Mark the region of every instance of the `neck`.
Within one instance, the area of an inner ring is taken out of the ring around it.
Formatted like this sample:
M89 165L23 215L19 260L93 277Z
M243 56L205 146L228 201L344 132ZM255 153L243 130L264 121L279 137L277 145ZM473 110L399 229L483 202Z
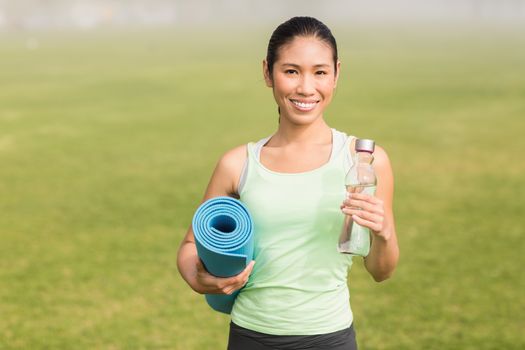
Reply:
M282 118L277 131L272 138L276 145L299 144L325 144L331 142L332 135L331 128L329 127L321 116L314 121L313 123L305 125L299 125L291 123L285 118Z

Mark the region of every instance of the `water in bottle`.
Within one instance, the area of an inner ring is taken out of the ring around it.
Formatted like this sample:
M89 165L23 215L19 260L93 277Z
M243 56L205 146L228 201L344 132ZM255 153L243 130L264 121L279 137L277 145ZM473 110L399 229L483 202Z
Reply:
M345 185L348 193L362 193L374 196L375 194L377 180L372 163L375 144L373 140L363 139L357 139L355 145L355 154L353 163L345 178ZM345 215L342 229L338 245L338 251L341 253L350 254L364 257L368 255L370 248L370 234L369 229L354 222L350 215Z

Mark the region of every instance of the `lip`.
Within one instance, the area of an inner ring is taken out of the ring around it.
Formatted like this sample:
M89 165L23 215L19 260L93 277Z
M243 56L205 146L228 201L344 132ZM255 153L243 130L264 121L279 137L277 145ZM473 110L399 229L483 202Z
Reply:
M313 100L293 99L288 99L291 103L297 110L307 112L312 110L316 107L319 102L319 100Z

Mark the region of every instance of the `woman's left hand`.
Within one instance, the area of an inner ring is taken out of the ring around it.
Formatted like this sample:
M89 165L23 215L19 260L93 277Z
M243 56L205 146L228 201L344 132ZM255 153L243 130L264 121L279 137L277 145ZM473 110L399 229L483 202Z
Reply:
M356 223L362 226L369 228L375 236L386 239L388 239L388 234L385 229L385 213L383 201L373 196L361 193L348 193L348 196L341 206L341 209L344 214L351 216Z

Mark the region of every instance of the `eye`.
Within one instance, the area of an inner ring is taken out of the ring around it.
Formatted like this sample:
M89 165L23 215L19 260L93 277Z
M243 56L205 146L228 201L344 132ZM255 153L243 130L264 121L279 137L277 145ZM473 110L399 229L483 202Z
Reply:
M289 74L297 74L297 71L293 69L288 69L284 71L286 72L284 73Z
M317 71L316 74L319 75L324 75L329 74L325 71L321 70L319 71Z

